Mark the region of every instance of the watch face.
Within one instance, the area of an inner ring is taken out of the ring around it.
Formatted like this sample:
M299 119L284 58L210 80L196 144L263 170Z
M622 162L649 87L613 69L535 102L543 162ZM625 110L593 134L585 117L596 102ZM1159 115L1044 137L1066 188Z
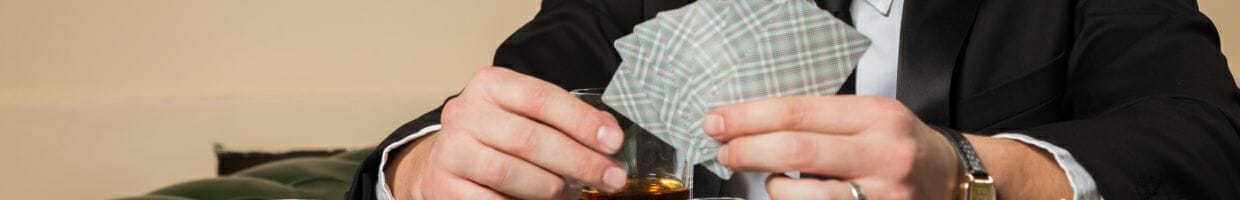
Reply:
M972 182L968 184L966 200L992 200L996 199L995 189L992 184L988 183L980 182Z

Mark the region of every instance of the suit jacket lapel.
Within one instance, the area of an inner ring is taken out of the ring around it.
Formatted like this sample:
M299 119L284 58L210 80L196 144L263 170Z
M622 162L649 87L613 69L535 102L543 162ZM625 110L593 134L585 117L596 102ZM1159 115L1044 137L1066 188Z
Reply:
M953 73L966 39L972 27L980 0L906 0L901 26L900 57L898 63L897 98L928 124L950 126L951 116L950 102Z

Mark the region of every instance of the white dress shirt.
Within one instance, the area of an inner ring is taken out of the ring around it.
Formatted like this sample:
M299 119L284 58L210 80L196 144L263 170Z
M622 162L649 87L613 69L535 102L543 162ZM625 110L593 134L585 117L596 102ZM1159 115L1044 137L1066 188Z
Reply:
M884 96L895 99L897 90L896 86L898 65L901 21L903 16L904 0L854 0L850 8L855 28L871 40L871 47L864 53L859 62L856 73L856 95ZM1012 139L1038 147L1050 153L1064 172L1072 188L1075 199L1101 199L1094 181L1087 171L1079 164L1067 150L1047 142L1035 139L1026 135L1014 133L1005 133L992 136L998 138ZM739 185L740 188L728 187L745 190L745 198L749 200L761 200L770 199L765 189L765 180L771 173L759 172L737 172L728 185ZM439 124L425 128L383 149L376 189L378 199L387 200L393 199L389 189L386 185L386 178L383 170L390 151L417 138L431 133L440 129ZM994 177L1000 179L1005 177Z

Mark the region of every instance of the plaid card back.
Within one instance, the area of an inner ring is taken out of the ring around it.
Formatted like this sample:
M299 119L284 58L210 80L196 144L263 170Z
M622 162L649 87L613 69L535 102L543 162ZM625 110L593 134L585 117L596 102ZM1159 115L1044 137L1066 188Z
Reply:
M844 23L807 0L701 0L678 9L659 13L655 18L637 25L633 33L617 40L615 46L623 60L602 98L605 103L680 151L687 151L687 161L704 165L722 178L730 178L731 172L717 163L715 155L720 143L705 135L701 126L704 116L717 106L774 97L804 95L833 95L853 70L859 57L869 47L869 40Z

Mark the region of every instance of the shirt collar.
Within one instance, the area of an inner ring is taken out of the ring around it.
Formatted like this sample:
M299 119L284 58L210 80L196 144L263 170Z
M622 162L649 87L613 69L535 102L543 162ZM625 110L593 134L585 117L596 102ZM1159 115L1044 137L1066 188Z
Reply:
M891 7L894 0L863 0L869 5L873 8L879 13L884 16L888 16Z

